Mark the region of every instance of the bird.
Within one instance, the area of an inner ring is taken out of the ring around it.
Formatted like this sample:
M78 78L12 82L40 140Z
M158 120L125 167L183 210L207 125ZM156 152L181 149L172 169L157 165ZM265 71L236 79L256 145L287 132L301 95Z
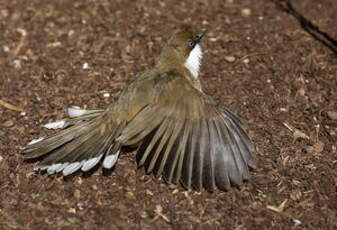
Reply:
M180 185L187 190L206 191L213 192L217 190L227 191L234 187L238 187L245 181L249 180L251 171L257 167L257 163L255 146L247 133L247 127L242 120L227 108L218 104L203 91L199 76L203 52L200 44L207 31L195 32L188 29L179 29L171 36L163 47L158 58L152 67L140 74L123 89L115 103L104 110L86 110L72 108L68 109L69 118L46 124L45 128L62 130L56 134L31 141L23 150L23 156L25 160L36 159L40 161L34 169L52 174L62 174L67 176L79 171L87 172L100 164L106 169L113 168L124 148L133 148L136 152L135 156L138 166L145 169L146 174L152 174L156 177L161 177L167 183Z

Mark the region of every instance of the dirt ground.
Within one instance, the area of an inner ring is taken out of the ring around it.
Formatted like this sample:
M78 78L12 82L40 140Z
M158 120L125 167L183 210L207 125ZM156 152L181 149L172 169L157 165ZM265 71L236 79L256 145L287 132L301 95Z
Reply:
M14 111L20 108L0 105L0 229L119 229L337 229L337 59L333 52L305 32L294 17L278 9L271 0L252 0L124 1L93 0L85 1L2 0L0 4L0 99L12 105L23 108L24 112ZM202 44L205 52L201 76L205 91L214 97L219 104L225 105L240 116L249 125L249 134L256 144L259 168L253 173L249 182L228 192L186 192L181 186L167 185L160 179L145 174L143 169L137 169L134 153L123 154L113 172L103 173L100 168L89 175L79 175L69 178L37 174L33 172L34 163L23 162L20 152L29 140L52 133L41 128L42 124L65 117L67 107L76 106L84 108L104 108L114 101L123 87L140 73L152 65L162 46L172 32L183 25L187 25L194 29L207 28L209 31ZM299 0L294 2L294 7L313 23L333 38L337 38L337 4L335 0Z

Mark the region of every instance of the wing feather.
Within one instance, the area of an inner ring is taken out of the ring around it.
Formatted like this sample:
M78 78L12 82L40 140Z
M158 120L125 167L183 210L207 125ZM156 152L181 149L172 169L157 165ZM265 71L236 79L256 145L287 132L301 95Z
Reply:
M137 159L140 166L144 166L147 173L152 172L157 175L162 175L167 182L181 183L187 189L193 188L199 190L203 188L213 192L216 188L227 190L233 185L239 185L248 178L249 170L248 166L254 168L255 163L254 152L254 146L245 131L244 126L238 117L228 110L217 106L211 99L190 84L187 80L180 76L170 76L169 80L164 77L157 80L158 87L154 89L157 94L153 103L148 105L138 114L133 119L125 128L118 139L124 145L129 145L141 142L137 152ZM165 84L159 84L165 79Z
M174 143L175 143L177 138L183 127L183 123L181 122L173 122L173 124L172 124L174 127L171 135L169 138L169 140L162 158L160 164L159 168L156 173L158 175L162 174L168 158L173 148Z
M148 167L147 168L147 173L151 173L154 168L160 155L163 150L164 146L167 148L168 142L171 137L173 130L173 126L172 128L173 122L169 120L168 119L166 130L165 128L165 132L163 132L163 134L160 139L160 142L158 146L155 150Z
M166 130L168 126L168 120L164 120L162 124L161 124L159 128L155 133L155 134L152 139L149 143L145 150L143 155L139 162L139 165L142 166L145 162L147 160L148 156L157 143L159 139L160 142L160 139Z
M189 123L185 123L180 133L176 139L174 144L174 148L171 151L169 158L169 162L171 162L172 163L167 163L164 167L164 176L165 180L169 183L171 183L174 176L175 169L177 168L177 163L181 152L185 151L187 143L187 139L189 130Z

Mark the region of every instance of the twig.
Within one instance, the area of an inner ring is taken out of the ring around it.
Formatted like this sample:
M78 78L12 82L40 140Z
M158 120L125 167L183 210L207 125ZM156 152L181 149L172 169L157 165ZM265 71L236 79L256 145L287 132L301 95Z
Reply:
M271 0L279 9L291 15L295 18L296 18L302 28L308 33L316 40L327 47L336 55L337 55L337 41L333 38L327 33L319 29L319 27L314 24L294 8L290 0Z
M23 108L16 106L10 104L0 99L0 105L1 105L6 108L12 110L19 112L23 112L24 110Z

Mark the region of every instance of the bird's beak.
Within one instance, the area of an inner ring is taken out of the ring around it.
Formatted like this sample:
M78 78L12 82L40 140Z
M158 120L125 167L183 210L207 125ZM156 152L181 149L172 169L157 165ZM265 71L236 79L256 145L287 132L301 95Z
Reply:
M197 43L199 43L205 34L206 34L207 30L202 30L204 31L199 32L196 34L196 38L193 40Z

